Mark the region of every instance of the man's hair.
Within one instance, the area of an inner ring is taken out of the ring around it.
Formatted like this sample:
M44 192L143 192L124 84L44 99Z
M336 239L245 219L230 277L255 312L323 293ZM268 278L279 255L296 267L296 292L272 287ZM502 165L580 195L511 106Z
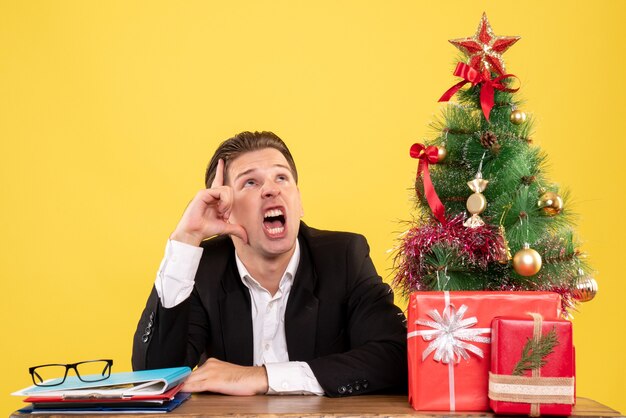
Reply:
M231 162L244 153L271 148L278 150L285 158L290 168L296 184L298 180L297 170L292 156L286 144L276 135L270 131L254 132L244 131L221 143L216 150L207 167L205 175L205 183L207 188L210 188L215 177L219 159L224 160L224 181L226 181L226 172Z

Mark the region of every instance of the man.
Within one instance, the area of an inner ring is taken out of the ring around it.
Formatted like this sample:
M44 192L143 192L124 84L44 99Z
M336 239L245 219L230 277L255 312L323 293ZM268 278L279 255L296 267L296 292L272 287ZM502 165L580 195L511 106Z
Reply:
M355 234L316 230L299 221L303 214L295 164L287 146L272 132L243 132L220 144L206 171L207 189L197 192L171 236L152 291L134 337L132 365L134 369L200 365L185 382L184 391L208 391L234 395L275 394L310 394L340 396L403 387L406 383L406 332L403 313L393 304L393 293L377 274L369 256L369 249L364 237Z

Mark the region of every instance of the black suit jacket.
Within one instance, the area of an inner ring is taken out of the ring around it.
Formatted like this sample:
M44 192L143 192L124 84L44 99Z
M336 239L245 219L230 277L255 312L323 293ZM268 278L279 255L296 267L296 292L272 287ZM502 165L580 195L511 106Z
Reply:
M327 395L336 396L365 393L386 389L405 387L407 378L406 353L406 331L403 313L393 304L393 293L377 274L369 255L369 248L364 237L356 234L316 230L301 223L299 238L301 257L285 312L285 332L290 361L306 361ZM218 237L202 243L204 250L195 279L195 286L191 297L170 310L161 305L154 287L141 316L134 338L132 363L134 369L158 368L186 365L193 368L207 356L241 365L253 365L253 341L250 294L242 282L236 266L234 247L229 237Z

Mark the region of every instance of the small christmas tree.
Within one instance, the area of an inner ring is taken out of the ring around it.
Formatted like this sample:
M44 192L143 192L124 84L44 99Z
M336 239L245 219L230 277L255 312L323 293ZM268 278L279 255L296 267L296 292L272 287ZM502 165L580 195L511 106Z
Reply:
M467 62L458 64L453 74L463 79L442 96L441 101L448 101L455 95L459 102L448 104L439 120L432 125L437 137L424 143L411 146L411 156L419 160L415 185L417 214L401 238L394 261L395 274L394 283L406 293L419 290L535 290L558 292L562 296L564 312L571 310L577 302L590 300L595 294L597 287L574 237L572 217L568 210L567 194L543 175L546 156L531 140L532 119L520 109L520 102L516 95L516 76L506 73L502 54L520 38L495 35L484 13L475 36L449 41L465 54Z

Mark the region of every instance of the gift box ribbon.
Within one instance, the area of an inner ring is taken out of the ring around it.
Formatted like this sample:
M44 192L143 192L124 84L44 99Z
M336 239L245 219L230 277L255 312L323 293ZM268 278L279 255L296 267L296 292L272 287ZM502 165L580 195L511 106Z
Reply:
M540 416L540 404L574 404L574 377L540 377L540 368L536 368L531 371L532 376L523 376L501 375L489 373L489 398L496 401L514 402L523 403L530 403L531 407L529 415L535 417ZM533 313L529 313L533 318L533 337L536 341L541 338L542 320L541 314Z
M574 378L572 378L514 376L506 375L498 375L489 373L489 397L493 400L500 401L539 404L574 404Z
M455 411L455 388L454 363L459 363L461 359L470 360L469 351L480 357L485 357L482 349L468 342L485 343L490 343L490 337L480 335L492 333L490 328L472 328L478 321L476 317L463 318L468 308L466 305L462 305L458 310L451 304L449 291L444 291L444 308L441 314L435 309L431 310L427 314L432 320L417 319L416 324L432 328L428 330L418 330L407 333L407 339L419 336L429 344L422 354L422 361L426 360L430 354L434 352L433 360L448 365L450 411Z

